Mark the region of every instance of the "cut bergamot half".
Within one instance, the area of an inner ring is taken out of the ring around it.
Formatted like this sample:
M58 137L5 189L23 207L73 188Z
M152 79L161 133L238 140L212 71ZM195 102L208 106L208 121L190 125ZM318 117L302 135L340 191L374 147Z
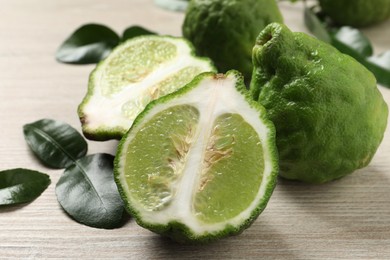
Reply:
M136 117L150 101L175 91L191 81L194 77L202 72L215 70L210 60L205 58L196 57L192 46L187 40L177 37L149 35L132 38L116 47L106 59L100 62L92 72L89 79L88 92L79 107L78 111L84 135L90 139L97 140L120 139L131 126Z
M228 235L237 234L250 225L264 209L274 188L278 168L274 126L267 118L264 108L258 103L252 100L244 85L242 75L235 71L230 71L226 74L203 73L183 88L174 93L151 102L137 118L129 131L122 139L119 145L115 161L115 178L127 209L141 226L180 242L205 242Z

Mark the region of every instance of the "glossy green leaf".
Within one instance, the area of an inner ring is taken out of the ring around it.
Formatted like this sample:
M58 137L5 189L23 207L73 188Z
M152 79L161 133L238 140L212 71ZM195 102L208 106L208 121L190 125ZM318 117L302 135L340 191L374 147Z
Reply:
M74 164L67 168L56 185L56 193L58 201L66 212L77 221L86 225L99 228L114 228L120 226L124 209L123 204L113 177L113 156L108 154L95 154L81 158Z
M390 51L378 56L371 56L373 52L372 46L368 38L363 35L359 30L350 27L332 28L329 22L327 22L325 17L321 17L320 13L315 10L316 6L311 8L305 8L305 23L308 29L318 38L332 45L342 52L349 55L357 60L374 74L379 84L390 88Z
M105 58L110 53L113 48L119 44L119 36L112 30L104 25L96 24L86 24L77 29L59 48L56 53L56 57L58 61L66 63L79 64L85 64L96 63Z
M373 55L373 49L371 44L368 38L362 33L358 30L358 29L347 26L343 26L336 30L333 34L333 44L337 49L337 44L341 42L356 52L364 57L367 57Z
M380 55L369 57L367 61L367 65L366 66L376 75L378 82L384 86L390 87L390 51L388 51Z
M48 175L36 171L20 168L1 171L0 174L0 206L31 202L35 199L48 187L50 183L50 179Z
M122 38L122 41L126 41L127 40L138 36L147 35L152 35L156 34L155 32L148 30L140 26L132 26L128 28L124 31Z
M331 37L329 33L323 23L318 17L317 15L318 11L315 11L315 7L311 7L313 8L305 8L304 13L304 21L306 26L310 31L312 33L319 39L325 42L330 43L331 43Z
M360 54L357 50L352 47L348 45L348 43L341 41L336 38L335 39L332 35L332 45L338 49L341 52L350 56L354 58L362 64L365 65L367 57Z
M32 123L24 125L24 135L28 144L37 157L46 165L53 168L65 168L72 164L76 160L84 156L87 151L87 144L85 140L77 130L65 123L49 119L43 119Z
M175 11L183 11L187 8L189 0L154 0L154 1L156 5L168 10Z
M379 66L385 69L390 70L390 50L386 52L377 56L373 56L368 59L371 62L378 65Z

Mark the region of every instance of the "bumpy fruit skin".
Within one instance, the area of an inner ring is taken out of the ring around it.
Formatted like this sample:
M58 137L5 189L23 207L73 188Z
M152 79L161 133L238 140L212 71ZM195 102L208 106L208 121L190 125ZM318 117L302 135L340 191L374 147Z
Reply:
M280 158L280 175L285 178L314 183L321 183L337 179L369 164L382 139L387 124L388 108L381 94L377 88L375 77L364 67L352 58L341 53L333 47L303 33L293 33L286 26L278 24L272 24L260 33L253 51L254 72L250 88L254 98L260 102L267 110L269 118L274 122L276 129L277 145Z
M319 0L320 5L322 9L326 14L330 16L332 20L341 25L348 25L356 27L362 27L372 25L384 21L390 17L390 0Z
M230 69L235 69L241 72L244 76L246 80L250 79L253 67L251 58L252 48L259 33L267 25L272 22L278 22L282 23L283 19L275 0L192 0L189 4L182 29L184 37L190 40L194 45L198 55L207 56L211 58L216 65L219 72L225 72Z

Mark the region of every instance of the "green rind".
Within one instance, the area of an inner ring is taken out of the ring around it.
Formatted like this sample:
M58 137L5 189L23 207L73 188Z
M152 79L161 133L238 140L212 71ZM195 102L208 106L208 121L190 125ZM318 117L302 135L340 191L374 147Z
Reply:
M230 70L225 75L232 75L237 78L236 88L245 98L250 105L250 107L255 109L260 112L259 120L270 130L267 139L267 144L269 148L269 152L273 167L266 187L266 191L264 197L260 201L256 208L251 212L251 216L238 226L227 225L223 230L217 232L200 235L195 234L189 227L182 223L177 221L172 221L164 225L144 222L140 214L131 204L127 198L125 189L120 180L120 159L126 148L124 147L128 134L123 137L119 143L114 162L114 176L120 193L125 203L125 207L129 214L133 216L139 225L154 232L170 238L180 243L203 244L225 237L239 234L253 223L265 208L272 194L276 184L278 172L278 154L275 143L275 128L273 124L267 117L265 108L258 103L254 101L245 86L242 75L238 71ZM192 81L182 88L177 91L160 98L149 103L146 107L143 112L138 115L128 133L131 132L134 127L138 126L153 107L184 95L198 86L199 82L208 77L215 77L216 73L206 72L198 75Z
M375 77L366 69L354 59L337 51L334 47L302 33L291 32L286 26L274 23L261 32L253 52L254 71L251 86L252 97L259 102L267 109L269 117L274 123L276 128L276 138L280 159L280 175L284 178L312 183L322 183L343 177L357 169L367 166L374 155L382 139L387 123L388 108L381 94L377 88Z
M112 139L120 140L122 137L128 130L121 127L114 127L108 128L104 127L100 127L96 129L90 129L84 124L84 120L86 116L83 110L86 105L89 101L95 90L95 83L94 85L96 73L100 70L100 67L104 66L107 59L104 59L98 63L96 67L91 72L89 77L87 93L78 107L77 111L80 121L82 125L82 131L84 135L87 139L98 141L106 141ZM196 55L194 47L191 42L184 38L165 35L166 36L148 35L144 35L129 39L119 45L112 50L112 53L123 47L127 42L144 38L165 38L179 40L185 42L189 46L190 50L190 56L208 63L210 67L212 72L216 72L215 66L209 58L205 57L200 57Z
M283 18L281 13L275 0L220 0L216 1L204 0L198 0L194 1L190 1L182 27L183 36L191 41L194 45L199 55L210 57L216 65L219 72L225 72L232 69L240 71L244 76L246 82L249 82L252 72L251 51L258 33L267 25L272 22L283 22Z
M88 85L87 93L78 107L77 111L82 127L82 131L84 136L88 139L98 141L106 141L111 139L115 139L119 140L123 135L124 130L120 127L114 128L106 128L102 127L95 130L93 129L89 129L84 123L85 118L86 116L83 110L88 103L91 97L94 93L95 88L94 87L95 76L100 67L104 65L105 60L101 60L97 65L92 71L89 78ZM112 51L114 51L121 46L119 45Z

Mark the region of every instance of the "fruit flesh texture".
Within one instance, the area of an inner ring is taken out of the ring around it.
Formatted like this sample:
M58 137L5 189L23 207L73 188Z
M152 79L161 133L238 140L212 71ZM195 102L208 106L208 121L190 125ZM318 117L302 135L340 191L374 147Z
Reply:
M184 37L190 40L194 45L198 55L210 57L214 62L219 72L225 72L230 69L235 69L241 72L247 81L251 78L252 68L251 51L258 33L268 24L272 22L284 22L275 0L220 0L216 1L204 0L195 0L190 2L188 6L184 23L182 29Z
M255 198L261 181L264 165L261 147L261 142L254 129L237 114L226 113L219 116L214 120L211 133L206 137L207 143L204 147L204 154L199 167L193 169L199 177L193 197L192 213L205 223L217 223L234 217L250 205L251 201ZM166 208L173 200L186 165L187 156L195 142L199 142L195 135L199 130L199 112L195 107L187 105L181 105L164 110L151 119L137 135L129 145L132 148L125 159L128 166L125 170L128 176L128 185L137 201L145 208L152 211L158 211ZM161 134L161 129L170 129L171 134ZM242 192L234 193L230 188L235 186ZM141 149L145 156L138 156ZM246 170L242 171L242 166L246 164ZM246 178L246 182L241 182L241 178ZM238 205L234 209L230 205Z
M220 222L233 218L250 206L251 202L255 199L261 183L262 175L264 168L264 157L262 153L262 146L261 141L252 126L247 123L239 114L225 113L216 118L206 147L198 192L194 198L194 211L198 218L207 223ZM232 192L232 186L235 190L241 192ZM232 208L231 205L237 205Z
M272 24L260 33L253 51L254 72L251 84L251 91L255 100L259 101L267 110L268 115L275 125L277 133L277 144L280 161L280 175L288 179L293 179L315 183L321 183L342 177L368 164L376 151L382 139L387 123L388 109L381 94L377 88L375 77L359 63L352 58L339 52L333 47L302 33L293 33L286 26L278 24Z
M167 235L177 240L207 240L217 237L237 233L250 224L265 207L273 188L277 171L272 124L266 120L262 108L252 101L242 82L239 88L245 94L241 94L234 89L235 80L232 72L224 79L215 80L211 73L202 83L194 83L192 93L164 102L154 102L145 109L151 109L141 114L143 124L137 122L121 142L116 164L117 178L122 194L128 202L128 208L141 225L159 233ZM167 100L178 93L166 96ZM139 157L143 150L143 154L144 158ZM120 177L119 172L126 173ZM200 81L201 75L195 81Z
M360 27L372 25L384 21L390 17L390 0L319 0L322 10L331 17L332 20L341 25L348 25L356 27Z
M120 139L123 135L129 129L135 118L145 107L149 102L161 96L171 93L191 81L193 77L202 72L214 70L209 60L193 56L193 51L188 42L180 38L157 36L141 36L128 41L116 48L108 58L100 63L95 70L91 73L88 92L78 109L80 119L82 123L84 135L90 139L97 140Z

